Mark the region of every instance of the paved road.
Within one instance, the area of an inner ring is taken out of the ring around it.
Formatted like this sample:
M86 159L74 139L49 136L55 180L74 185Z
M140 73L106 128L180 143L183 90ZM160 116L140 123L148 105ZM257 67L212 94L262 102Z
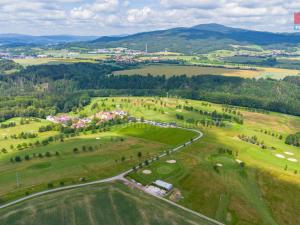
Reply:
M116 176L91 182L86 183L67 186L56 188L40 192L30 195L0 206L0 210L17 204L33 198L56 192L67 190L84 187L86 186L117 181L122 181L134 185L134 183L130 181L125 178L126 176L127 175L133 171L133 169L130 169ZM177 207L194 214L209 222L213 223L211 224L223 225L223 224L219 222L205 216L201 214L190 209L186 208L171 201L167 199L155 195L151 195ZM169 149L169 154L178 151L203 137L203 133L195 129L184 128L182 127L176 126L176 128L192 131L198 134L195 138L181 145L170 150ZM161 158L167 155L167 153L163 153L157 157ZM154 123L151 121L145 121L145 123ZM149 159L149 163L153 162ZM136 166L137 170L140 166ZM149 195L151 193L145 192ZM162 126L160 125L155 125L158 126Z

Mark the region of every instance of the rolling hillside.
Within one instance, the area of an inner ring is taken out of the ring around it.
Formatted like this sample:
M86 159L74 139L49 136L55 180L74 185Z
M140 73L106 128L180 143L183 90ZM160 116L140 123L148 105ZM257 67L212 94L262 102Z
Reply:
M120 37L102 37L91 42L87 45L95 47L128 47L133 49L144 50L147 43L149 52L160 51L167 48L170 51L188 53L201 53L221 49L230 49L232 44L239 45L247 45L251 44L260 45L271 47L276 45L277 48L285 48L287 45L292 46L296 45L300 43L300 37L298 34L286 33L276 33L264 32L227 27L219 24L205 24L187 28L176 28L149 32L139 33L132 35Z

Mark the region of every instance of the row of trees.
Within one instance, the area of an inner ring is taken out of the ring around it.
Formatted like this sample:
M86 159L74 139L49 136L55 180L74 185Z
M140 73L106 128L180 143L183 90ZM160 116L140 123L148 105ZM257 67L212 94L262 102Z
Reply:
M43 157L49 158L53 156L60 156L60 153L58 151L54 152L50 152L48 151L44 153L40 152L42 153L33 153L32 155L26 154L24 157L17 155L14 157L10 158L10 162L14 163L15 162L19 163L20 162L24 161L28 161L32 159L34 159L41 158L39 159L45 158Z

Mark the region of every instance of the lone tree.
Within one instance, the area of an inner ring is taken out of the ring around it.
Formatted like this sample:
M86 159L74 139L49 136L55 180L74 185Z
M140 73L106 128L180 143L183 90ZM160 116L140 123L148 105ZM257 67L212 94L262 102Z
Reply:
M78 148L74 148L73 151L74 153L78 153Z
M141 158L142 156L142 152L138 152L137 156L139 157L137 158Z
M15 158L15 162L21 162L22 160L20 156L16 156Z

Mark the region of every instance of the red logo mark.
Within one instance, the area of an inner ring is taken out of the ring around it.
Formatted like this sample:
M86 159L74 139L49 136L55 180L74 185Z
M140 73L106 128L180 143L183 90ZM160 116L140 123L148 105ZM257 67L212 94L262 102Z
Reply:
M296 12L298 13L294 13L294 24L296 25L300 25L300 12Z

